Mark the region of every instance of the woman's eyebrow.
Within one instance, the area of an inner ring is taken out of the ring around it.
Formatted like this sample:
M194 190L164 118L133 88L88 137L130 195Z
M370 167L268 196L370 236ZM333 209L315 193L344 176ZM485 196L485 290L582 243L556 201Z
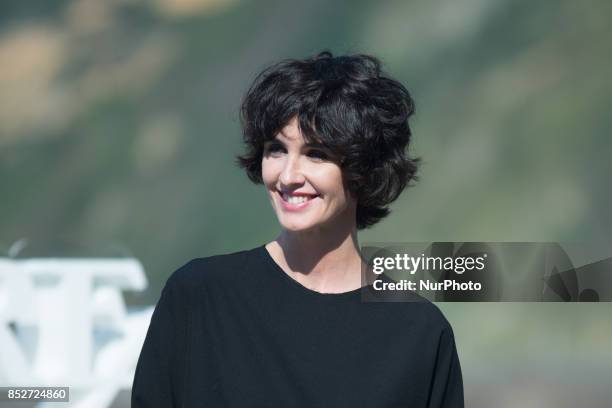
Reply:
M304 144L304 147L311 148L315 148L328 149L328 146L320 142L308 142ZM284 146L285 146L285 143L280 139L279 139L277 135L274 139L268 140L263 143L265 144L278 143Z
M306 145L304 146L311 148L318 148L327 149L328 147L322 143L318 142L309 142L304 144Z
M265 139L264 144L278 143L284 146L284 144L278 137L274 137L276 138L270 140L266 140Z

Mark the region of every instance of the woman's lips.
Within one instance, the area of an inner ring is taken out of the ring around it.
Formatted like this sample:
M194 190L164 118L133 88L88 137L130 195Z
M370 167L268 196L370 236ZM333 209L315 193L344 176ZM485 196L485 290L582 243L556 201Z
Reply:
M309 206L313 201L315 199L319 197L318 195L313 195L301 193L297 193L293 194L285 193L278 191L278 194L282 208L287 211L299 211L303 210ZM297 200L289 197L296 197L299 199Z

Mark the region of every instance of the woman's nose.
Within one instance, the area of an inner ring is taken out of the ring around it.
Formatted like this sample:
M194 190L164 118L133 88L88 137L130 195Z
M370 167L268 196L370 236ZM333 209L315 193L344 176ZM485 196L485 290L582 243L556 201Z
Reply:
M279 181L284 185L291 185L300 184L304 183L304 176L300 168L297 158L288 157L285 163L279 178Z

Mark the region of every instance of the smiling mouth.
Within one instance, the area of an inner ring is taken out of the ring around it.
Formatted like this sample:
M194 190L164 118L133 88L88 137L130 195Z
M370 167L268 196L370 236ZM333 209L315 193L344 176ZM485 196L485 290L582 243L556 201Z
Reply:
M302 194L298 195L294 195L287 193L283 192L279 192L279 194L284 202L295 205L298 204L302 204L307 202L317 197L319 196L317 195L304 195Z

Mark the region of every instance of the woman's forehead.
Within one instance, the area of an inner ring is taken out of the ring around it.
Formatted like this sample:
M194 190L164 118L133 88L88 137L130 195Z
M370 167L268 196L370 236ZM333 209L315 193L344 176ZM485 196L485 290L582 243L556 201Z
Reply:
M293 117L283 128L281 128L275 136L275 139L280 141L312 145L323 145L323 144L320 138L312 137L310 137L303 132L300 127L297 118Z
M296 132L292 131L286 132L288 131L280 130L273 140L279 141L284 144L293 144L304 145L310 147L314 147L323 148L328 146L324 142L319 139L304 137L304 134L298 131Z
M278 138L293 141L293 140L298 141L304 141L304 137L299 127L299 124L296 118L293 118L280 130L276 136Z

